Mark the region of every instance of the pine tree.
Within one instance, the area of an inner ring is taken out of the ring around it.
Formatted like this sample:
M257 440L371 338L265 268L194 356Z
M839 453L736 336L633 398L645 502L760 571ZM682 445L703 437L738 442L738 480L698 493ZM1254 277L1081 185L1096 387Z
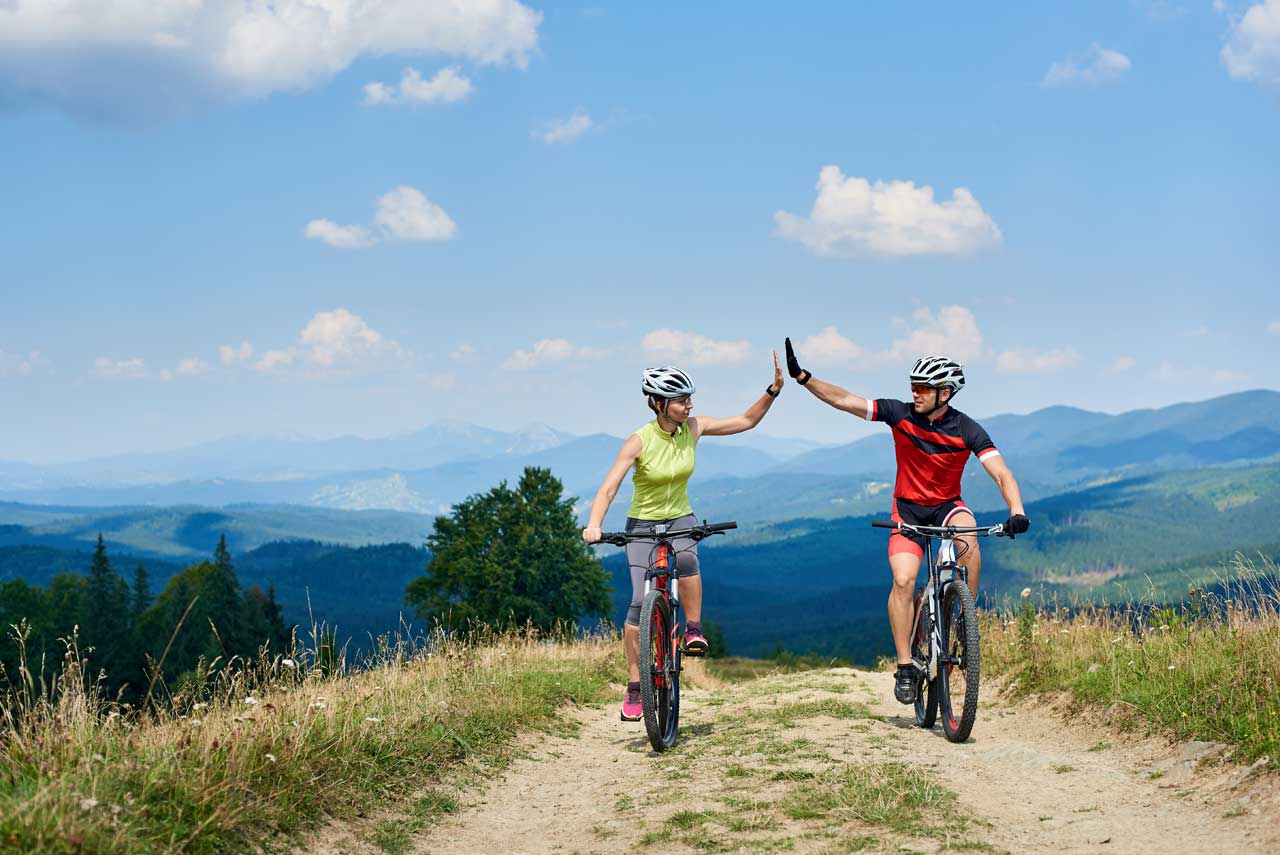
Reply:
M142 562L138 562L135 571L133 589L133 607L134 625L137 626L143 613L149 608L153 600L150 588L148 572Z
M102 534L99 533L96 549L92 558L87 583L87 607L84 617L82 640L84 646L95 648L90 657L91 667L95 672L100 669L106 671L108 687L114 691L133 678L134 641L132 613L128 585L115 571L110 562Z

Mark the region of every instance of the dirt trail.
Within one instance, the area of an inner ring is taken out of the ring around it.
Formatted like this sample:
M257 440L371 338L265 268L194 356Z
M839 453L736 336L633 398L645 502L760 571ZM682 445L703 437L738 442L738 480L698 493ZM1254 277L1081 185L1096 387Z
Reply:
M1013 705L985 697L972 739L959 746L915 727L907 709L891 701L891 675L844 669L767 677L750 683L685 692L681 746L661 756L650 751L641 725L618 722L616 705L574 711L582 726L576 736L540 737L495 780L469 791L460 810L409 842L406 851L434 855L489 855L493 853L734 852L916 852L971 851L1022 853L1280 853L1280 790L1274 776L1215 761L1217 745L1170 746L1153 740L1126 740L1027 703ZM330 853L380 851L350 836L312 851Z

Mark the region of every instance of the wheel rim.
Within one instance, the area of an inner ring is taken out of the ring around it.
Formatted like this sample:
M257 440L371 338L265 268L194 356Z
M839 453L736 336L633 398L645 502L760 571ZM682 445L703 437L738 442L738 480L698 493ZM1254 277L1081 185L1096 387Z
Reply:
M654 611L651 624L655 629L651 634L654 667L652 676L656 711L658 719L658 731L665 737L668 730L671 687L670 682L671 671L670 666L671 652L668 646L670 633L666 612L663 601L659 600L654 603Z

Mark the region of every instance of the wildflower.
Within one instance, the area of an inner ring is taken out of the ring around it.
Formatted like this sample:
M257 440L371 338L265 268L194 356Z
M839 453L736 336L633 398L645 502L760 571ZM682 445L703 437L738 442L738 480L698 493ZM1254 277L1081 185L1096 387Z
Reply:
M370 716L365 718L365 722L378 723L382 723L382 718Z
M272 754L268 753L264 755L268 761L272 763L277 763L277 757Z
M309 705L309 709L318 709L322 710L326 708L326 704L322 701L319 700Z
M95 808L99 803L96 798L88 797L81 798L79 804L82 811L89 811Z
M281 664L285 667L291 669L296 668L296 662L292 659L286 658L281 660Z
M1116 636L1118 637L1113 638L1111 642L1112 646L1119 643L1123 640L1121 636Z
M1176 665L1172 664L1170 664L1167 670L1171 670L1171 671L1176 669Z
M189 722L191 726L195 727L199 727L203 725L203 720L196 718L192 718Z
M200 702L193 705L193 710L199 710L204 709L208 707L208 703Z
M93 756L93 760L100 762L105 762L105 757L100 753L95 753Z
M1029 587L1025 587L1021 592L1020 596L1024 599L1028 599L1031 595L1031 590Z
M1135 664L1134 660L1130 660L1129 659L1128 664L1132 668Z
M1158 627L1159 630L1164 631L1168 630L1169 629L1169 625L1167 624L1163 624Z
M249 696L244 699L243 703L251 706L256 705L260 702L256 698Z

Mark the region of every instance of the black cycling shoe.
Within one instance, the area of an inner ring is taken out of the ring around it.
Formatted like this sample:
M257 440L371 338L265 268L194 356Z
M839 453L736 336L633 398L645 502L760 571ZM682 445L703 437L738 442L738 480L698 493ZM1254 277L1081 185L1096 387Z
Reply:
M917 692L918 672L914 665L899 665L895 678L894 694L897 701L903 704L915 703Z

